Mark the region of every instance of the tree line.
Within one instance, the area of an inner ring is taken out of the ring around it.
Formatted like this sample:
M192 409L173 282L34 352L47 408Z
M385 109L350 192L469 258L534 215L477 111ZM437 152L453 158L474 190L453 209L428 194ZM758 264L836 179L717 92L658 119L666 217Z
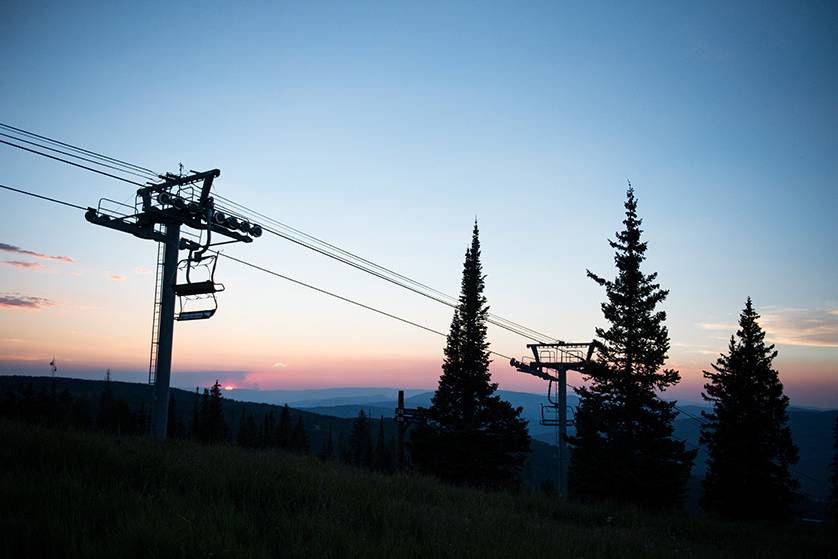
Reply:
M580 401L575 411L575 434L567 438L571 449L569 480L571 497L580 500L604 500L630 503L653 509L676 509L684 504L687 483L697 452L673 436L677 402L663 398L666 391L680 382L680 372L666 365L671 343L662 306L669 292L657 282L657 273L642 272L648 246L643 237L635 192L630 184L626 194L624 226L609 243L614 252L616 273L612 280L587 270L587 276L606 291L601 310L607 326L595 328L595 356L582 370L586 385L575 389ZM778 355L773 345L766 344L752 300L748 296L727 349L704 374L705 382L702 396L712 407L703 413L700 441L709 453L707 473L702 483L701 505L709 512L732 519L773 521L789 519L793 504L801 498L799 486L789 470L799 459L788 424L788 400L772 360ZM490 488L516 487L531 444L521 410L499 399L489 371L490 355L486 326L489 307L484 295L485 281L480 260L479 230L475 222L471 243L465 256L459 299L446 341L440 379L430 407L423 412L427 422L413 430L408 447L413 467L449 482ZM838 513L838 425L836 421L836 457L833 462L831 511Z

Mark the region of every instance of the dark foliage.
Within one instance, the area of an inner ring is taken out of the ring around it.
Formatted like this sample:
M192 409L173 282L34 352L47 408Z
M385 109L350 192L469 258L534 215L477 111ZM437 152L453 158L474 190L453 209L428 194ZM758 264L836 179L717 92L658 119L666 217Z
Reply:
M428 424L413 431L410 443L411 461L418 469L452 483L489 487L513 486L519 483L520 473L530 448L530 439L527 429L527 422L520 417L521 408L515 408L495 394L498 384L491 382L486 320L489 306L483 293L485 277L482 272L478 226L475 222L471 246L466 253L458 306L454 313L444 352L443 373L427 414Z
M616 278L609 281L588 271L588 276L606 289L607 301L602 304L603 315L610 327L595 329L598 340L595 362L585 372L589 385L577 390L580 401L576 414L576 435L568 438L572 448L569 478L571 494L579 498L616 500L653 508L675 508L682 503L695 452L686 450L684 442L672 439L675 402L663 401L657 394L680 381L679 372L663 368L670 345L665 312L657 309L669 293L655 282L657 274L642 274L641 267L648 244L641 240L641 220L637 215L637 201L630 185L627 193L625 227L609 244L615 250Z
M305 428L303 416L299 415L292 431L289 446L289 450L302 453L308 453L310 449L310 443L308 435Z
M372 462L372 449L370 427L368 416L363 410L360 410L353 424L350 432L348 445L344 459L345 462L352 465L362 467L369 467Z
M318 458L324 461L328 461L334 459L335 453L333 438L333 434L331 425L330 424L327 437L323 443L321 448L318 454Z
M792 504L796 498L797 482L790 476L789 465L797 462L798 456L788 425L788 397L783 394L783 386L772 363L777 354L773 345L765 345L764 332L757 322L758 316L749 297L739 319L739 330L730 339L727 354L722 354L712 366L713 372L703 371L707 382L704 387L703 398L714 405L712 412L701 412L708 422L702 426L701 441L708 449L708 469L703 484L702 504L706 509L728 517L750 520L773 520L787 518Z

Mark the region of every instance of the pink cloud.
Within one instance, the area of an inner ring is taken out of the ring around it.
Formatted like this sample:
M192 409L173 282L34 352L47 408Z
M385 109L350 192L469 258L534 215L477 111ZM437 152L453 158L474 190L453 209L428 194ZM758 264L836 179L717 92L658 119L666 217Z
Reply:
M123 275L117 274L108 274L107 276L109 280L116 281L122 281L126 279L127 278Z
M0 309L24 309L37 310L52 307L57 304L53 301L46 298L23 295L19 293L5 293L0 295Z
M50 269L48 267L40 263L36 262L30 262L14 260L7 260L2 263L10 266L23 269L38 270L42 271Z
M75 262L75 260L69 256L51 255L46 254L26 249L21 248L17 246L4 243L0 243L0 251L4 251L31 256L42 259L59 261L69 263Z

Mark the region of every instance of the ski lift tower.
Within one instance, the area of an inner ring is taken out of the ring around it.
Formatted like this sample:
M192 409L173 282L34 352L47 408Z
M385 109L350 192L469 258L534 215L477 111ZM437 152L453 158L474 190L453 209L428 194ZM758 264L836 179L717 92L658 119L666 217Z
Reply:
M520 371L549 381L547 396L549 404L541 406L541 425L556 427L556 442L558 449L558 462L559 498L567 499L568 489L567 479L568 475L569 455L567 445L567 427L573 423L567 419L567 370L582 371L591 358L594 347L594 342L574 343L558 342L529 344L526 346L533 352L533 358L524 357L521 361L510 359L510 365Z
M214 179L220 176L218 168L204 172L191 171L188 175L159 175L160 182L151 182L137 190L133 205L102 198L96 208L89 207L85 215L88 222L131 234L142 239L158 242L157 272L153 319L149 382L153 387L151 434L162 438L166 437L174 321L206 320L215 314L217 307L216 294L225 288L214 279L218 255L211 247L236 242L249 243L262 234L262 227L219 210L210 194ZM180 250L188 250L188 257L179 261ZM180 237L184 225L195 232L183 231L188 238ZM183 272L185 281L178 283L178 271ZM179 301L179 311L175 311L175 299ZM224 241L212 242L219 235Z

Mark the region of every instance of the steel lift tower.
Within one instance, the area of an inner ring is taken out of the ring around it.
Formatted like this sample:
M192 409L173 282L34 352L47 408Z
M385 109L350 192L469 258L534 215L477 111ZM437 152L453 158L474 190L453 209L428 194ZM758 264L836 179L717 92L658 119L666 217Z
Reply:
M166 437L174 321L210 319L217 309L216 293L224 290L224 286L213 279L219 253L209 248L235 242L249 243L262 234L262 227L216 209L210 190L220 171L215 169L204 172L191 172L187 176L168 174L158 176L162 180L137 189L134 206L102 198L96 208L89 207L85 215L88 222L131 234L139 238L158 242L158 259L153 320L149 382L153 387L152 416L150 430L153 436ZM179 260L180 250L188 250L188 258ZM185 281L178 283L178 271L183 273ZM223 242L212 242L214 236L225 238ZM184 226L195 232L181 231Z
M526 346L533 352L533 358L525 358L520 361L511 358L510 365L520 371L549 381L547 397L550 404L541 406L541 425L557 427L558 466L559 494L560 499L566 499L568 494L568 475L569 455L567 445L567 428L573 423L567 419L567 370L583 371L590 360L594 349L594 342L586 343L574 343L558 342L529 344Z

